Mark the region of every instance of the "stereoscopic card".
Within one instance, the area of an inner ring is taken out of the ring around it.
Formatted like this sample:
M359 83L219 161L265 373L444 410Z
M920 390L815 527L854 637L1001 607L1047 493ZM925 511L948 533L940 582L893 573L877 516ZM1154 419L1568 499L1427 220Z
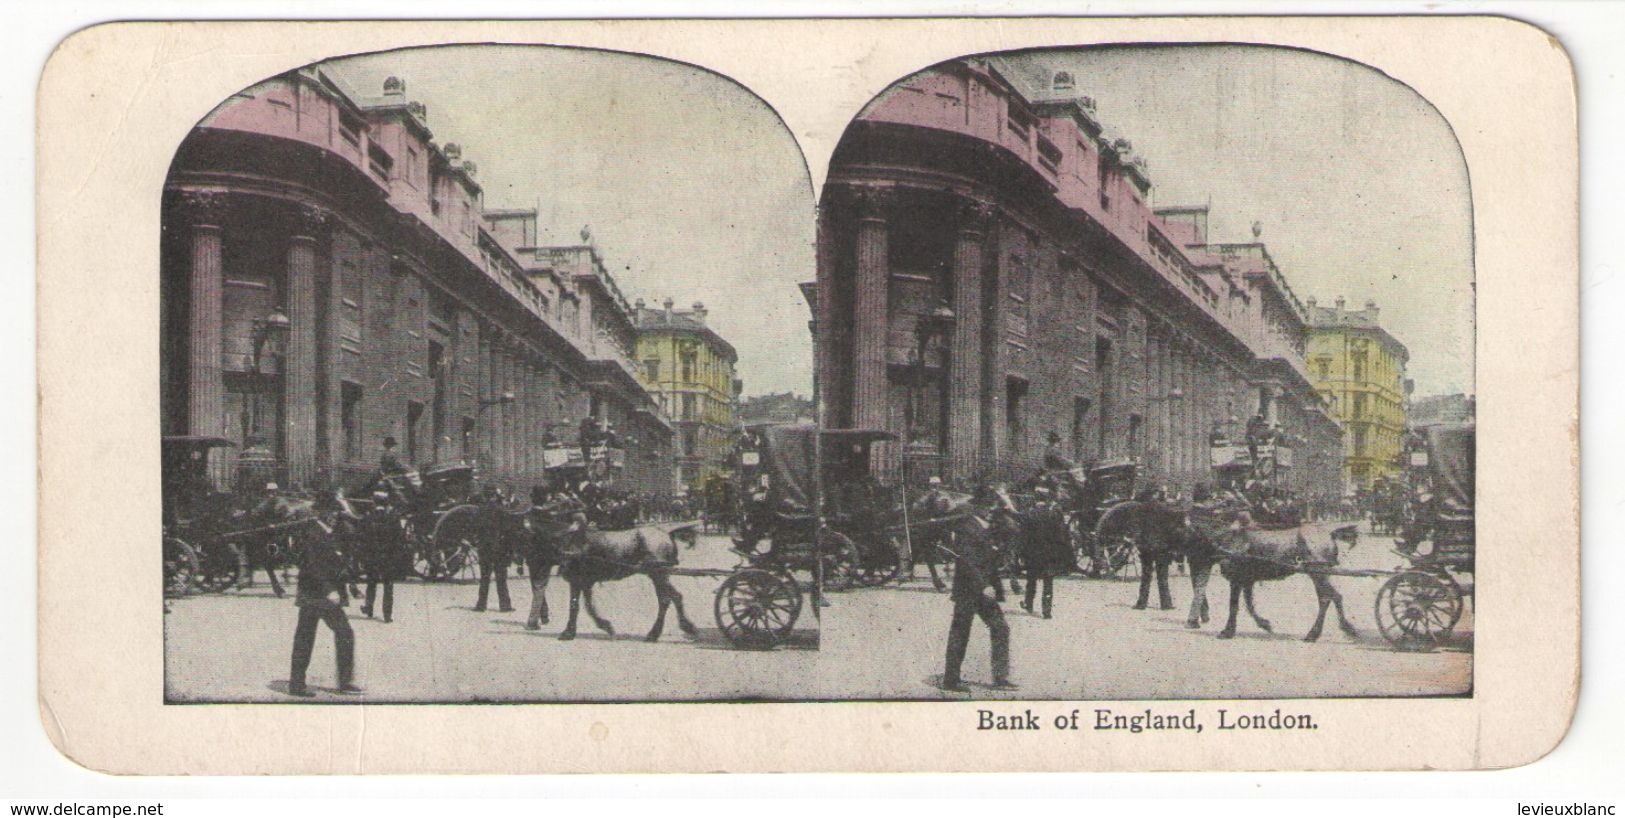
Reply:
M40 677L42 724L62 753L90 769L136 774L526 772L1472 769L1528 764L1562 740L1578 685L1577 156L1573 78L1561 47L1539 29L1500 18L1284 18L135 23L90 27L62 43L40 82L38 165L41 420ZM101 240L84 241L81 214L96 214Z

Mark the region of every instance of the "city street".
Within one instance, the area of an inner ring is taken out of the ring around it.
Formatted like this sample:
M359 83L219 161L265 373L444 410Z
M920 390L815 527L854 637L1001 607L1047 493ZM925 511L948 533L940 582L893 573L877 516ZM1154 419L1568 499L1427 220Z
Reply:
M357 600L347 609L357 637L357 675L369 701L456 702L489 701L672 700L806 697L809 681L817 678L818 620L808 602L789 643L771 652L735 650L717 628L712 605L722 577L673 577L698 632L698 639L686 639L669 612L663 638L653 645L642 641L656 615L656 596L649 579L639 576L595 587L596 609L617 628L613 638L597 629L583 609L574 642L557 640L568 616L569 586L555 575L547 586L551 621L536 632L524 628L531 600L529 579L509 576L514 612L498 613L494 588L487 612L474 612L478 582L397 583L393 623L361 617ZM235 592L171 600L172 613L166 616L166 675L170 701L291 701L284 693L297 614L291 598L275 599L261 574L255 587ZM334 695L334 652L330 631L320 628L308 679L322 701L355 701ZM693 550L680 552L683 568L729 569L739 561L725 537L703 536Z
M898 698L945 698L933 685L941 666L952 603L933 589L922 566L915 582L832 595L820 623L808 601L791 643L772 651L734 650L717 630L711 606L720 577L675 577L700 636L687 640L671 618L659 644L641 641L655 614L655 593L643 577L600 586L596 605L620 632L612 638L596 630L583 612L577 641L558 641L568 607L567 586L555 577L548 589L553 621L535 633L523 628L530 597L528 578L512 581L515 612L474 612L475 583L399 584L393 624L360 617L357 603L349 609L357 636L358 674L368 702ZM1016 691L990 691L986 629L977 623L963 673L975 697L1109 699L1355 696L1399 696L1458 693L1468 689L1472 663L1470 605L1453 643L1428 654L1395 651L1378 636L1371 611L1382 578L1334 578L1359 637L1347 637L1330 621L1319 643L1302 643L1316 610L1310 580L1300 576L1258 585L1257 605L1276 631L1262 634L1243 611L1235 639L1219 640L1229 585L1216 576L1208 590L1214 620L1198 631L1184 628L1190 582L1176 571L1171 578L1176 610L1132 610L1135 582L1057 579L1053 621L1026 614L1012 597L1003 605L1011 627ZM291 599L273 598L262 577L250 590L174 600L166 622L166 659L170 701L283 701L295 611ZM1343 561L1350 568L1393 568L1400 562L1387 539L1367 535ZM708 536L683 556L685 568L728 569L737 561L723 537ZM309 677L323 701L355 701L334 696L332 636L323 628Z
M1301 642L1313 622L1317 603L1310 579L1300 575L1256 586L1257 611L1271 622L1275 633L1262 633L1242 609L1234 639L1217 639L1227 611L1229 584L1215 573L1207 588L1212 620L1198 631L1185 628L1191 595L1190 578L1170 569L1174 610L1158 610L1154 588L1148 610L1134 610L1138 581L1087 580L1075 575L1055 581L1054 619L1044 620L1020 609L1020 595L1008 596L1003 608L1011 629L1014 691L991 691L987 629L975 622L963 674L975 698L1048 699L1127 699L1395 696L1459 693L1468 690L1471 667L1472 608L1469 604L1455 633L1463 635L1447 647L1427 653L1398 652L1381 639L1373 619L1374 597L1385 578L1333 577L1350 621L1361 632L1354 639L1339 631L1332 611L1318 643ZM952 606L946 593L935 593L922 566L919 580L897 588L840 595L839 607L826 615L821 661L827 668L840 668L839 694L892 698L942 698L933 685L940 674ZM1392 569L1401 563L1389 538L1372 536L1363 526L1359 545L1341 559L1347 568Z

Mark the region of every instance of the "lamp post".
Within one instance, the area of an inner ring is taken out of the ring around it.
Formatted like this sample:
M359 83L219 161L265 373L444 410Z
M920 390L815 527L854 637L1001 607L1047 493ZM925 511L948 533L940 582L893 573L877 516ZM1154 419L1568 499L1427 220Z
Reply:
M940 302L938 306L918 317L915 328L916 350L913 388L911 392L905 432L905 483L908 477L906 473L907 449L915 449L922 454L938 452L938 446L916 440L919 416L923 409L922 403L926 377L926 354L933 342L950 336L954 330L956 314L945 302Z
M280 341L290 330L291 322L289 318L278 306L265 316L253 321L252 346L252 367L256 382L254 414L254 423L257 428L262 421L264 384L262 380L262 360L265 348L274 340Z
M278 306L264 316L253 321L251 337L252 398L250 428L245 435L244 448L238 455L238 483L251 484L266 485L277 480L279 456L272 451L276 439L266 440L261 428L271 425L265 422L265 395L268 390L268 377L262 371L264 354L267 347L280 348L282 339L291 328L291 320Z

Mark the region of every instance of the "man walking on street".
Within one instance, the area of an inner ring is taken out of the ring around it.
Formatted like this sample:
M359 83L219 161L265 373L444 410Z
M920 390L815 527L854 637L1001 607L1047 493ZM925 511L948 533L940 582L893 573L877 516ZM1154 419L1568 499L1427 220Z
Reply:
M318 623L325 622L334 634L337 669L338 693L354 696L365 691L354 683L354 634L344 609L348 602L345 585L348 562L332 529L319 520L311 524L299 571L296 601L299 613L294 639L288 694L307 699L316 695L306 686L306 673L311 659Z
M946 691L969 692L960 675L974 618L980 618L989 630L994 689L1016 689L1009 677L1009 628L998 602L986 592L996 588L999 581L998 560L988 524L975 517L968 517L955 526L951 547L955 558L955 573L951 594L954 605L941 688ZM990 489L985 487L978 492L977 504L985 509L999 501Z

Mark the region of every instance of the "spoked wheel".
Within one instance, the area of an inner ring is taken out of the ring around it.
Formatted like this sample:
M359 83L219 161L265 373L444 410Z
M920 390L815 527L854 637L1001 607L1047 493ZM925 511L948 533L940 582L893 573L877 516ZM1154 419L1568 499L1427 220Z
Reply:
M425 580L440 580L454 578L469 564L479 542L482 528L479 508L470 504L454 507L440 515L429 538L418 550L414 563L414 571Z
M224 591L236 585L240 577L241 570L239 550L228 543L216 542L201 547L198 551L198 568L193 577L194 585L202 591L211 593Z
M163 545L164 573L164 593L166 597L186 595L195 581L201 569L197 551L191 545L176 537L165 537Z
M850 590L859 580L858 571L858 549L851 539L838 532L826 530L823 534L820 562L822 569L823 590L835 592Z
M793 578L764 569L747 568L730 575L716 592L714 612L717 624L727 638L737 647L763 649L775 647L788 639L801 611L802 601L800 589Z
M1394 646L1403 650L1429 650L1437 646L1451 631L1460 619L1463 607L1463 597L1460 587L1448 575L1419 571L1407 571L1391 578L1379 589L1375 604L1375 618L1384 637Z
M1117 576L1123 569L1136 561L1139 545L1143 538L1137 504L1126 503L1110 509L1102 516L1094 531L1095 549L1091 556L1094 574L1101 577Z
M902 573L906 559L906 548L897 537L893 536L866 539L858 551L855 569L855 578L857 583L865 587L878 587L896 580Z

